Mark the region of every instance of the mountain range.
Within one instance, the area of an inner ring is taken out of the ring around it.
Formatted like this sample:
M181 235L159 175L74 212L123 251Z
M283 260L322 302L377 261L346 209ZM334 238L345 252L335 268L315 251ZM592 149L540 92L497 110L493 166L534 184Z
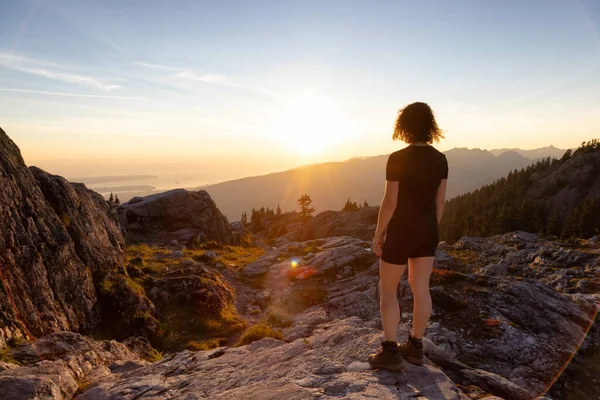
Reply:
M312 197L313 205L317 212L328 210L341 210L348 198L362 205L364 201L371 205L379 204L383 194L385 179L385 167L388 155L380 155L371 157L355 158L341 162L330 162L305 166L281 172L233 180L201 187L207 191L219 206L220 210L231 220L238 220L243 212L250 212L252 208L270 207L274 209L278 205L284 210L297 210L297 199L306 192ZM489 183L515 169L521 169L542 158L551 157L561 157L564 151L551 146L532 150L508 149L491 150L456 148L444 152L448 160L450 170L447 194L447 199L469 192Z

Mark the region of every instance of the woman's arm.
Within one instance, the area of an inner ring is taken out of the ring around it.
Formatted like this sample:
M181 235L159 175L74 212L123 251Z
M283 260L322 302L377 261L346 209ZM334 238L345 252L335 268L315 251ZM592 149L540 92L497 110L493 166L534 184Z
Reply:
M445 203L446 191L447 183L447 179L442 179L438 188L436 196L436 212L438 224L440 223L443 215Z
M381 255L382 236L388 225L392 217L397 204L397 200L399 187L399 181L386 181L385 190L383 200L382 200L378 216L378 221L373 242L373 250L377 256Z

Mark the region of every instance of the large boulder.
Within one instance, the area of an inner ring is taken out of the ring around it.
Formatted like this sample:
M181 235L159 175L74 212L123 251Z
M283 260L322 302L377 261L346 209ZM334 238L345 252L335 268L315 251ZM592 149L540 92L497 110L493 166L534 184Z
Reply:
M175 240L184 243L192 240L205 241L214 241L224 244L235 244L235 238L226 217L221 213L208 193L204 190L190 191L183 189L175 189L166 192L148 196L124 204L119 212L119 220L130 236L132 240L156 244L165 245Z

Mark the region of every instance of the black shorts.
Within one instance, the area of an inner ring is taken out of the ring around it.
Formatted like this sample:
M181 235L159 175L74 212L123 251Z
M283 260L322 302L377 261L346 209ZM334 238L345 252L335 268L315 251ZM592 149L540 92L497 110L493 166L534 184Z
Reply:
M422 221L406 221L402 223L396 220L392 219L389 224L382 249L381 260L392 264L403 265L407 264L409 258L428 257L433 257L437 248L439 240L437 221L433 225L431 222L425 223Z

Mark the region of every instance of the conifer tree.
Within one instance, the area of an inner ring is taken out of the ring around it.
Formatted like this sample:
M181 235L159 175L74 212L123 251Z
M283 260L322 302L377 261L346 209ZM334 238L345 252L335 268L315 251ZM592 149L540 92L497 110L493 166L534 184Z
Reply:
M307 194L303 194L298 200L298 202L300 210L300 217L304 220L305 220L309 219L312 214L315 210L313 207L310 207L312 201L311 197Z

